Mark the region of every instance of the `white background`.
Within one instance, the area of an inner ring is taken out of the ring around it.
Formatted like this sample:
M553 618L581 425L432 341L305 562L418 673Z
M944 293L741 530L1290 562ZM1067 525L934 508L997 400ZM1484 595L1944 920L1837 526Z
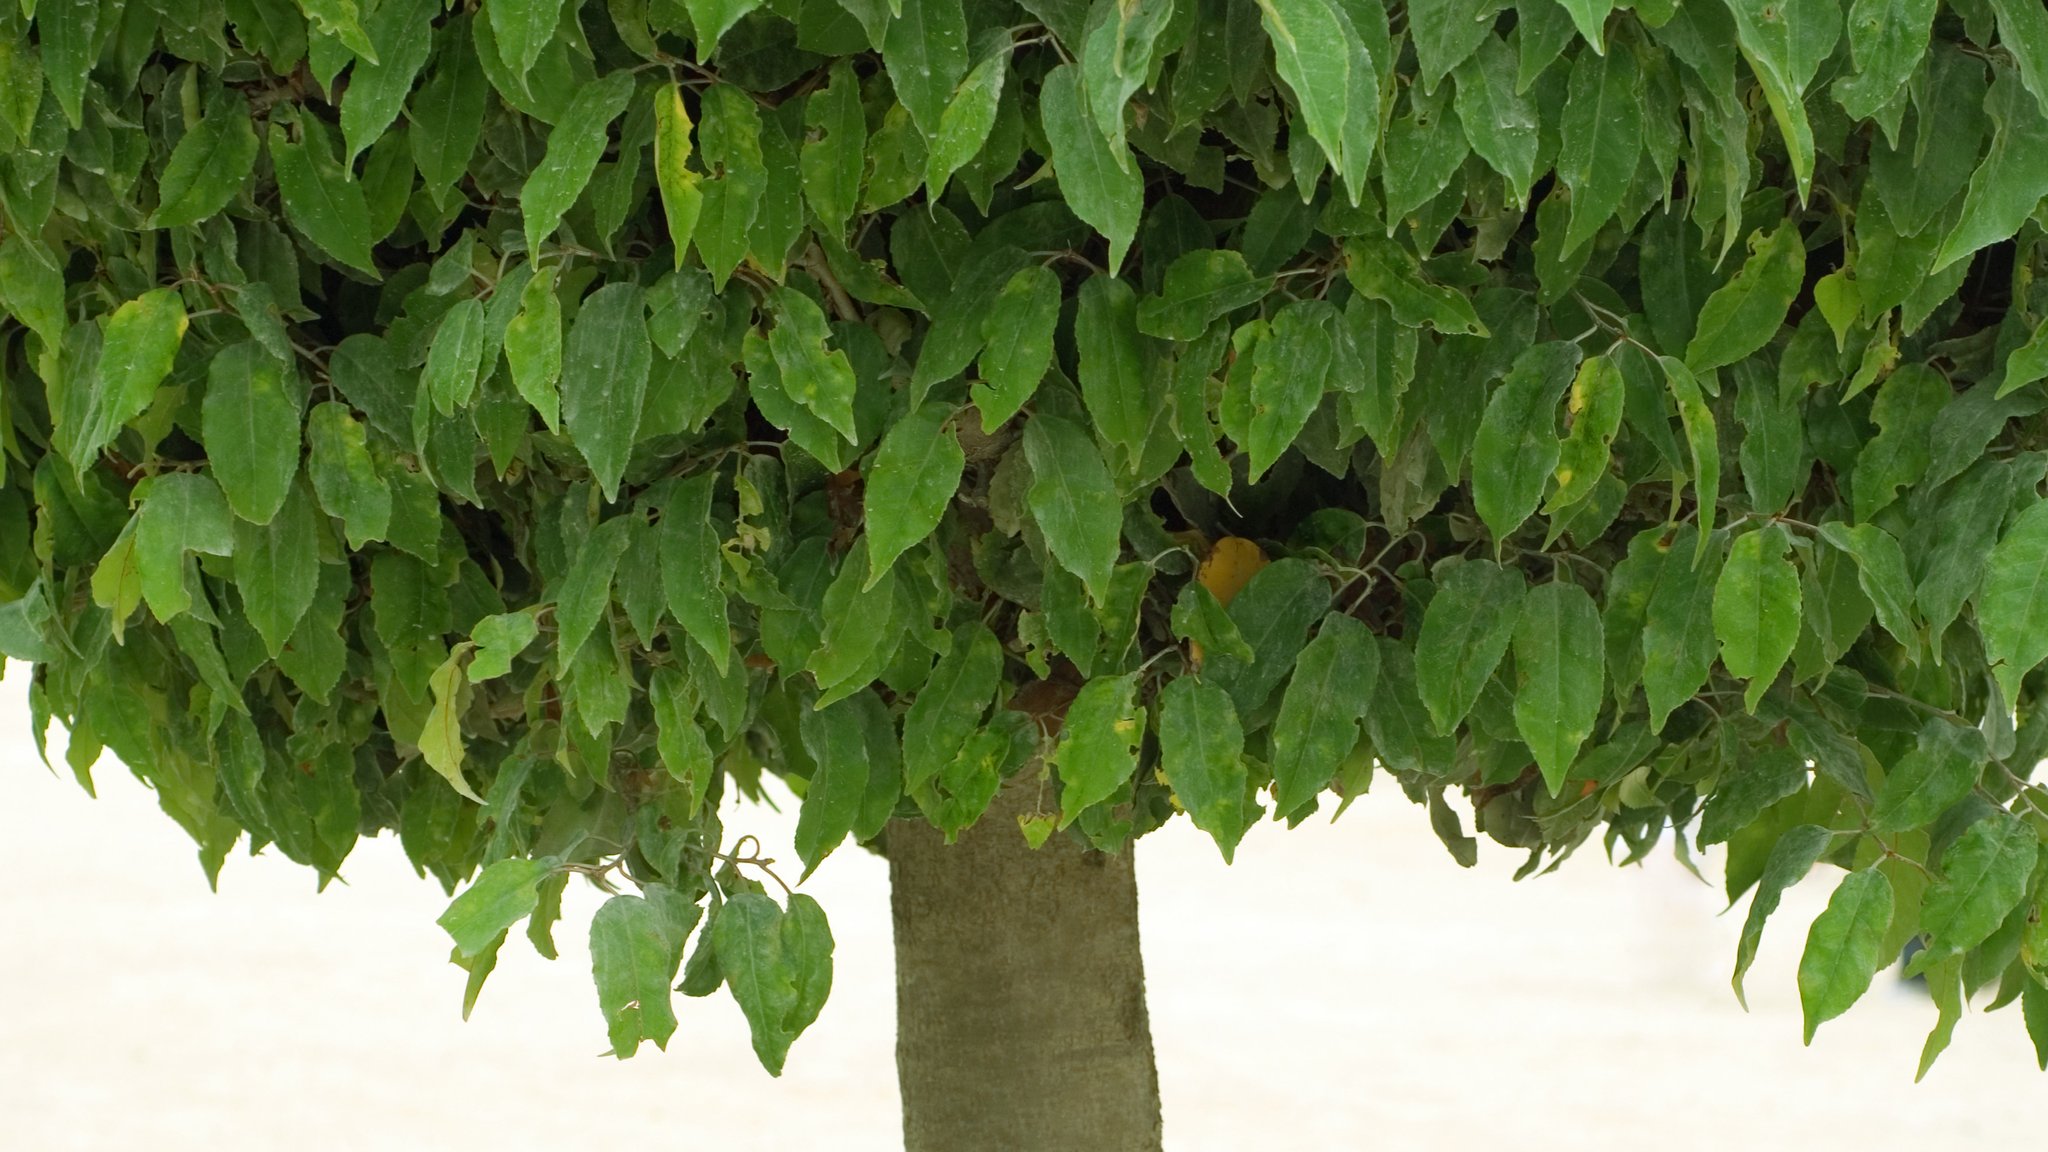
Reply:
M1144 944L1169 1149L1660 1149L2039 1146L2044 1087L2016 1011L1969 1015L1925 1084L1910 1082L1933 1007L1891 973L1803 1050L1793 967L1835 873L1824 870L1790 894L1766 934L1744 1014L1726 984L1742 916L1661 854L1648 868L1614 870L1590 846L1552 877L1510 883L1519 856L1483 840L1480 868L1459 870L1429 832L1425 815L1385 785L1334 825L1255 829L1226 868L1207 839L1181 821L1138 845ZM438 885L415 877L392 837L359 844L339 884L316 896L312 873L274 856L232 855L211 895L187 839L120 764L101 761L97 802L38 762L28 734L24 667L0 682L0 999L0 1145L13 1151L490 1148L888 1149L898 1146L886 865L845 847L806 885L827 908L838 943L835 989L820 1021L798 1041L780 1082L759 1070L730 997L676 1001L682 1025L667 1051L609 1060L581 938L599 894L572 883L557 962L541 961L515 933L469 1024L458 1019L464 973L448 964ZM794 816L787 806L729 814L730 833L755 832L786 860Z

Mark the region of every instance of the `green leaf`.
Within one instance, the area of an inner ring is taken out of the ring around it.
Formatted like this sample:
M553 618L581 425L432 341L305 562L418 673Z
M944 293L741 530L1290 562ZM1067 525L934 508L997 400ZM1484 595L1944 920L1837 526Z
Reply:
M1431 89L1471 54L1484 39L1495 23L1495 15L1508 5L1501 0L1410 0L1409 23L1418 63L1418 75L1423 87Z
M1868 988L1875 971L1893 958L1879 951L1893 914L1893 889L1885 874L1874 867L1851 873L1838 885L1825 911L1813 922L1798 969L1798 981L1804 1018L1804 1040L1809 1045L1819 1025L1844 1013Z
M1246 810L1247 772L1243 758L1244 734L1229 695L1219 687L1189 675L1174 678L1160 694L1159 740L1161 773L1196 827L1212 836L1228 864L1249 822Z
M1263 299L1271 290L1271 280L1253 276L1243 256L1235 250L1200 249L1182 254L1167 268L1159 294L1139 302L1136 321L1139 332L1169 340L1192 341L1201 337L1213 321Z
M1287 685L1272 731L1275 817L1286 817L1300 810L1336 778L1339 768L1359 740L1359 726L1377 683L1380 653L1372 633L1354 617L1332 612L1301 652Z
M343 521L344 534L351 549L360 549L366 541L384 538L393 512L390 488L378 473L367 449L366 427L352 416L347 405L330 400L312 408L305 427L308 447L307 473L324 512Z
M666 773L687 788L687 816L697 818L714 769L713 753L703 728L696 720L699 699L681 672L673 668L660 668L650 676L647 699L656 725L656 748Z
M485 341L485 318L482 303L473 297L458 301L443 317L430 348L422 376L422 383L438 412L446 417L459 408L467 407L475 394Z
M1559 126L1560 140L1556 163L1557 175L1571 192L1570 219L1561 248L1566 254L1578 250L1618 210L1634 177L1643 146L1643 118L1640 113L1642 79L1633 52L1621 51L1602 55L1581 51L1572 65L1567 99Z
M713 526L711 504L718 473L707 471L678 483L661 515L657 548L663 586L669 611L694 643L704 651L721 674L726 671L732 646L725 593L722 584L721 541Z
M1907 751L1888 772L1871 814L1873 831L1893 833L1927 825L1969 794L1990 754L1978 730L1963 727L1933 716L1920 729L1915 746Z
M1577 343L1551 340L1521 351L1499 387L1488 400L1472 446L1472 492L1475 509L1495 540L1496 550L1538 509L1546 482L1559 466L1561 446L1556 434L1559 400L1579 365L1581 353Z
M1973 824L1941 856L1941 877L1926 890L1920 923L1929 936L1929 951L1936 955L1967 951L1983 943L2025 898L2040 850L2040 837L2026 821L2006 811L1995 810Z
M1764 865L1742 929L1731 983L1739 1001L1747 1008L1743 979L1754 960L1766 922L1779 906L1783 892L1804 878L1833 839L1829 830L1818 825L1806 824L1790 828L1779 837Z
M563 677L600 621L608 615L612 600L612 582L618 563L631 542L629 517L614 517L593 529L570 558L568 569L555 589L558 661Z
M153 402L158 388L171 369L189 323L181 298L172 289L154 289L122 304L107 321L97 368L97 379L75 419L67 413L63 423L70 426L69 446L64 450L78 474L83 474L104 447L112 443L126 424L143 414Z
M806 880L824 858L853 830L868 783L869 765L860 719L860 708L856 699L850 696L818 709L803 709L799 721L802 744L816 766L802 800L793 844L805 866L803 876Z
M1352 113L1353 80L1351 72L1355 61L1369 68L1375 63L1362 49L1359 34L1331 0L1257 0L1263 25L1272 44L1276 70L1294 96L1310 136L1318 143L1334 168L1346 172L1347 119ZM1375 77L1367 78L1362 90L1375 91L1378 86ZM1359 192L1356 184L1352 185L1354 202ZM1360 115L1377 109L1359 108Z
M906 792L917 792L941 772L978 729L999 685L1004 660L1000 642L987 627L976 620L953 629L952 649L941 657L912 701L903 721L903 749Z
M1664 372L1679 414L1693 467L1693 481L1699 533L1694 562L1698 563L1709 546L1717 508L1720 473L1720 456L1716 424L1711 410L1706 404L1697 381L1688 366L1669 356L1659 356L1658 361Z
M157 620L167 623L193 605L187 578L187 556L196 553L228 557L234 549L233 516L215 481L197 473L168 473L152 480L138 512L134 539L141 591Z
M768 296L768 308L776 323L767 336L786 394L840 434L850 444L858 441L852 409L857 380L845 350L825 347L832 334L820 306L808 296L792 288L781 287Z
M1822 63L1830 57L1841 34L1842 16L1838 0L1724 0L1735 21L1740 49L1762 87L1790 154L1800 201L1806 201L1813 174L1815 144L1804 106L1805 91Z
M502 59L515 81L523 85L528 74L555 35L563 5L561 0L492 0L484 6ZM353 0L338 0L352 7Z
M1410 328L1431 327L1445 335L1489 335L1469 300L1457 290L1423 280L1416 259L1396 242L1370 237L1350 237L1345 240L1346 272L1350 284L1362 296L1389 305L1397 322Z
M1691 698L1707 680L1716 652L1712 606L1723 555L1712 538L1690 523L1679 526L1670 543L1670 551L1646 606L1640 636L1643 684L1648 704L1651 732L1660 732L1670 713ZM1700 557L1698 539L1706 539L1706 555ZM1606 633L1611 637L1618 634L1611 620Z
M1909 659L1917 660L1919 641L1911 619L1912 586L1903 551L1897 539L1877 526L1865 524L1850 528L1836 521L1820 525L1820 535L1828 544L1852 557L1856 561L1860 586L1875 607L1879 622L1906 649Z
M98 0L50 0L46 3L23 6L23 14L34 14L41 59L50 90L71 127L76 130L82 123L83 103L88 74L108 37L101 25L103 6ZM108 18L110 24L118 20L118 12Z
M1093 117L1104 132L1113 150L1128 162L1125 146L1124 109L1131 95L1147 82L1155 44L1174 14L1174 0L1120 0L1114 5L1094 6L1079 54L1083 85ZM938 184L933 184L933 194L937 196Z
M465 957L474 957L493 944L509 928L534 912L539 902L539 884L553 872L557 863L551 858L532 859L515 857L497 861L485 868L469 886L453 900L436 922L453 938L458 952Z
M520 190L519 199L528 254L539 255L542 241L552 236L560 222L588 184L609 139L608 125L626 109L634 90L632 73L618 70L577 91L549 133L544 156Z
M712 943L726 983L748 1020L757 1057L771 1075L780 1076L793 1037L787 1030L787 1023L798 1002L795 973L784 951L782 930L783 912L768 896L742 890L731 895L711 923Z
M816 1021L829 993L833 975L832 957L834 942L823 910L816 900L804 893L792 893L788 898L788 907L781 923L783 953L791 971L796 998L783 1025L792 1037L799 1035Z
M1714 631L1720 645L1720 659L1730 675L1750 681L1744 697L1747 710L1753 713L1759 700L1791 654L1799 635L1801 590L1797 571L1785 555L1790 543L1777 525L1768 524L1734 538L1715 586L1712 614Z
M1593 356L1580 363L1568 391L1567 412L1570 431L1559 446L1553 477L1557 485L1543 504L1544 513L1554 516L1586 499L1608 470L1611 445L1621 426L1625 405L1625 386L1617 363L1606 356Z
M626 281L609 283L583 301L564 348L561 386L562 422L583 456L607 499L614 499L636 436L652 363L652 349L646 322L644 292L636 283Z
M369 212L363 189L334 158L325 131L315 131L307 120L300 121L304 135L298 143L289 140L280 124L270 125L268 144L284 213L291 224L327 256L374 276L376 272L370 249L372 239Z
M928 148L926 163L926 180L931 198L940 198L951 175L967 165L980 152L996 122L1012 47L1006 41L999 49L985 58L969 72L947 105ZM1154 6L1171 8L1171 0L1150 0Z
M432 703L417 741L422 757L433 770L445 779L458 794L478 804L484 803L466 781L462 769L466 753L462 719L469 695L469 685L462 666L464 651L459 648L447 656L429 678L428 689Z
M1134 462L1141 456L1158 409L1148 391L1147 365L1136 324L1136 296L1130 285L1120 279L1100 275L1089 278L1079 293L1074 328L1080 386L1090 419L1105 440L1122 451L1123 460Z
M180 138L158 180L158 207L149 220L150 227L162 229L191 225L216 215L230 203L252 174L260 145L252 126L246 101L225 93L209 103L204 117Z
M1555 581L1531 589L1523 600L1512 640L1517 680L1514 708L1516 730L1532 753L1552 797L1558 795L1581 746L1592 733L1604 693L1604 636L1600 616L1588 593L1576 586Z
M1330 331L1335 317L1334 308L1322 301L1294 301L1280 309L1254 351L1249 394L1250 421L1244 440L1251 482L1260 479L1294 443L1328 389L1335 345Z
M1707 298L1699 316L1696 331L1686 350L1685 365L1697 374L1740 361L1764 346L1776 335L1800 289L1805 273L1805 246L1795 222L1789 220L1767 237L1753 237L1753 251L1735 277Z
M1947 378L1923 364L1908 364L1893 372L1880 387L1871 408L1870 419L1882 430L1863 444L1852 475L1852 501L1856 520L1866 522L1895 499L1899 488L1918 484L1931 462L1930 430L1938 414L1955 396Z
M239 518L234 526L234 572L245 615L261 637L269 656L278 657L312 603L318 586L320 525L317 510L304 484L292 484L276 514L261 526Z
M722 291L732 273L749 250L752 227L761 209L769 181L761 140L762 128L759 111L749 95L729 84L714 84L701 95L699 143L702 162L712 177L702 183L703 200L693 240L717 290Z
M473 684L508 674L512 661L538 637L538 626L532 610L486 616L471 629L471 642L477 647L474 656L467 669L467 676Z
M208 460L215 478L238 517L254 524L268 524L283 505L298 470L300 450L300 412L295 383L287 383L287 368L251 341L221 350L209 365L207 390L202 406L202 437L213 449Z
M1595 52L1604 52L1604 24L1614 7L1612 0L1557 0L1570 16L1573 24L1587 43L1592 46Z
M411 127L406 137L427 193L438 203L446 203L449 191L464 177L480 140L490 88L471 35L471 14L459 13L442 26L438 56L426 80L414 93L407 112ZM493 3L493 17L504 5Z
M1702 813L1696 842L1703 848L1727 841L1755 823L1777 803L1799 792L1809 782L1808 768L1800 753L1785 745L1767 744L1733 765L1728 765Z
M936 527L960 486L966 459L951 423L956 408L933 400L903 417L886 433L871 464L864 472L866 488L863 506L866 521L870 562L869 587L882 576L902 552L926 538Z
M894 18L889 23L881 43L882 58L897 97L927 140L939 134L943 113L969 67L968 30L962 0L890 0Z
M355 62L341 104L340 124L346 141L344 167L351 167L364 150L391 129L432 49L432 20L441 5L432 0L385 0L376 7L365 29L375 49L374 56Z
M811 93L804 106L807 137L801 147L799 163L805 197L827 232L842 234L859 205L868 133L860 96L859 81L850 58L841 58L831 65L830 84Z
M760 6L762 0L681 0L689 15L696 55L699 62L709 60L722 36L742 17Z
M655 173L673 253L674 269L681 269L703 208L703 195L698 174L687 167L692 151L691 134L694 126L683 103L680 86L672 84L653 91Z
M1112 796L1136 772L1138 747L1144 731L1144 709L1134 700L1138 673L1092 679L1079 690L1067 709L1059 742L1049 757L1061 783L1059 828L1065 829L1084 811Z
M1080 426L1059 417L1037 413L1024 427L1024 449L1033 475L1026 502L1055 560L1083 581L1092 599L1101 604L1107 593L1111 571L1120 552L1121 506L1108 470L1094 442Z
M1510 645L1518 624L1527 586L1521 573L1484 560L1467 560L1440 570L1435 594L1425 613L1415 651L1415 673L1420 696L1439 734L1450 735L1466 717Z
M660 910L647 898L617 894L600 906L591 921L590 940L593 976L613 1055L623 1060L634 1054L642 1040L650 1040L663 1049L678 1025L673 1012L671 991L680 965L683 941Z
M1942 242L1929 271L1938 272L1982 248L2002 241L2017 233L2048 190L2048 110L2025 90L2019 73L1999 67L1984 105L1994 129L1990 148L1971 177L1959 216Z
M2044 114L2048 114L2048 9L2019 0L1987 0L1996 15L2000 45L2011 55L2028 90L2036 97Z
M1758 376L1744 379L1736 394L1736 416L1744 431L1738 457L1746 492L1754 511L1775 515L1799 494L1812 467L1804 445L1804 420L1797 399L1787 400L1774 382Z
M991 432L1015 415L1036 391L1052 362L1053 340L1061 305L1061 286L1057 275L1044 265L1033 263L1017 271L1005 282L981 320L981 331L986 343L979 355L981 379L969 387L980 415L982 430Z
M550 431L560 431L559 383L562 371L562 308L555 291L555 268L549 266L528 279L519 294L519 311L509 320L501 343L512 381L520 396L539 414Z
M1082 96L1079 69L1073 65L1061 65L1045 76L1040 92L1040 115L1061 189L1073 214L1108 239L1110 245L1108 270L1113 274L1119 269L1135 235L1143 207L1143 181L1138 165L1130 162L1127 153L1113 149L1095 123Z
M2014 520L1991 553L1988 570L1973 600L1987 658L2007 701L2020 700L2021 679L2048 657L2048 556L2048 500L2030 503Z
M1238 627L1218 598L1198 580L1185 584L1169 616L1173 634L1194 646L1191 656L1199 663L1206 653L1214 653L1245 664L1254 663L1256 655L1244 639Z
M1487 36L1475 53L1455 70L1455 110L1472 149L1506 180L1511 204L1527 205L1540 148L1540 112L1535 98L1517 89L1517 64L1514 50L1497 37ZM1578 0L1598 4L1604 9L1608 0Z
M815 706L821 708L862 688L879 674L895 651L904 623L896 611L900 580L894 567L887 570L882 581L868 583L868 554L865 536L847 557L824 596L819 613L824 622L819 646L806 665L822 693Z
M1837 81L1832 92L1853 120L1870 119L1900 91L1926 56L1933 19L1938 7L1936 0L1852 0L1846 22L1850 53L1857 73Z
M2038 981L2028 981L2025 986L2022 998L2022 1009L2025 1025L2036 1054L2038 1066L2044 1071L2048 1071L2048 985Z

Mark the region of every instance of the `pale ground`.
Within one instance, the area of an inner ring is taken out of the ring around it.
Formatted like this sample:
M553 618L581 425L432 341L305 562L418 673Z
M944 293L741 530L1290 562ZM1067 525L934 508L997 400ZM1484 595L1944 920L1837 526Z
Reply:
M1766 936L1745 1016L1726 986L1740 916L1662 855L1648 868L1618 872L1591 852L1548 879L1509 883L1518 855L1484 843L1480 869L1460 871L1429 834L1424 814L1387 788L1333 826L1253 832L1230 868L1184 823L1140 844L1143 932L1170 1150L1202 1149L1950 1149L2039 1146L2042 1077L2015 1014L1970 1015L1926 1084L1910 1083L1931 1006L1884 974L1865 1001L1802 1050L1793 970L1807 925L1826 899L1820 878L1790 895ZM212 896L182 834L118 764L102 762L97 803L38 763L27 733L22 668L0 682L0 866L14 881L0 892L0 1147L10 1150L222 1150L718 1148L730 1152L897 1147L886 867L874 856L843 849L808 885L828 909L838 941L835 993L777 1084L758 1068L730 998L676 1001L683 1025L667 1051L610 1061L580 939L597 894L574 886L555 964L511 944L468 1025L458 1020L463 973L447 965L438 888L414 877L391 839L359 845L342 884L316 897L310 874L277 858L231 858ZM787 855L793 818L761 809L728 820Z

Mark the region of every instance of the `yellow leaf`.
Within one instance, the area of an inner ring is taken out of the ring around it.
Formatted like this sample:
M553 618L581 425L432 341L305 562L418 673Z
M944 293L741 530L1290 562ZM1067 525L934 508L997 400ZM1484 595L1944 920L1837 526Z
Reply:
M1207 558L1198 566L1196 580L1213 595L1220 604L1226 607L1254 576L1269 563L1269 559L1255 541L1237 537L1223 537L1216 542ZM1190 658L1199 665L1203 658L1201 646L1190 640Z

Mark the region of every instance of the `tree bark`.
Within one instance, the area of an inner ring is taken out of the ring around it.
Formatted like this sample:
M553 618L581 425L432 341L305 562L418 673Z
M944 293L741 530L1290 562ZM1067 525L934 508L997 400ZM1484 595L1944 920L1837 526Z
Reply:
M1162 1147L1158 1088L1144 995L1132 850L1112 855L1082 849L1060 833L1034 852L1023 839L1015 817L1032 810L1037 784L1021 776L953 846L923 821L898 821L888 829L898 993L898 1060L906 1152L1058 1152L1080 1148L1110 1152L1156 1152Z

